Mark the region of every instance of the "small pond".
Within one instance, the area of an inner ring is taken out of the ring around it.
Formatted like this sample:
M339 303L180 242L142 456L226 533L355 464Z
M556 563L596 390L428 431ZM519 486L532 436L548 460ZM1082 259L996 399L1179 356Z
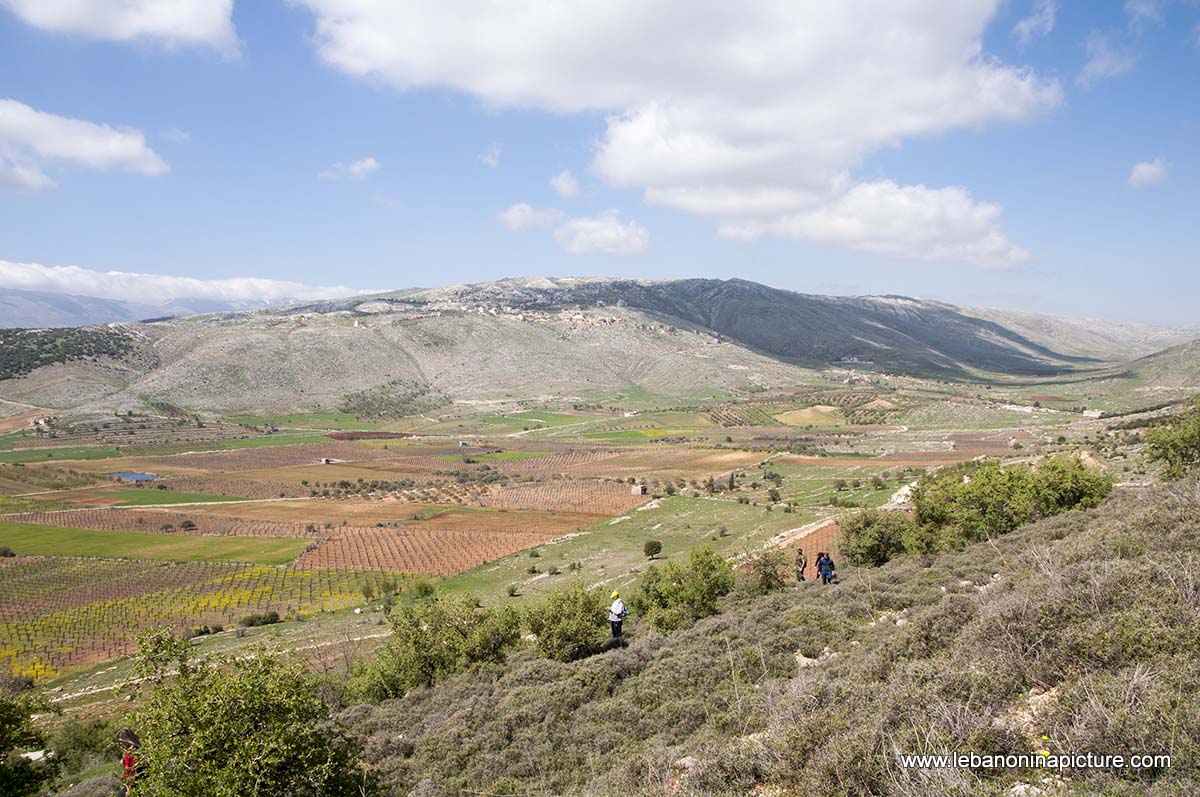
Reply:
M114 472L107 475L124 480L135 482L155 481L158 477L152 474L136 472Z

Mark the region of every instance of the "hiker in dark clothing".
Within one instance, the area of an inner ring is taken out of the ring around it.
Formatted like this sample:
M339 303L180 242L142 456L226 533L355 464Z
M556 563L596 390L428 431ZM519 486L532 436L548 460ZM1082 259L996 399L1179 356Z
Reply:
M795 566L796 577L798 582L804 582L806 578L805 572L807 568L808 561L803 548L799 548L796 553Z
M817 570L823 585L831 583L835 574L835 565L833 560L829 554L825 552L821 552L818 556L816 563Z

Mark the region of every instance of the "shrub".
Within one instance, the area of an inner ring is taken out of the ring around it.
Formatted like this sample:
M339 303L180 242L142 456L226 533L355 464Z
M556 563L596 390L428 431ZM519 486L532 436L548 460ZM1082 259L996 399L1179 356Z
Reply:
M915 516L921 532L913 538L920 552L961 548L966 543L988 539L1011 532L1024 523L1072 509L1095 507L1112 492L1112 477L1088 469L1075 455L1044 458L1035 469L1025 465L1002 466L994 461L975 468L955 469L922 479L913 492Z
M688 626L697 620L716 613L720 598L729 593L734 585L734 576L730 563L710 548L702 547L691 550L686 566L670 562L662 568L651 567L640 581L638 590L631 602L632 611L645 617L659 630L665 632Z
M424 600L432 597L436 594L436 589L433 583L425 579L421 579L414 582L411 587L411 592L414 598L420 600Z
M252 614L246 616L241 619L240 624L244 627L256 627L274 624L280 622L280 617L277 611L272 610L265 612Z
M894 556L904 551L906 540L911 539L916 528L915 522L903 513L871 509L860 513L839 518L838 549L849 564L875 567L884 564Z
M34 762L19 756L24 751L41 749L46 741L33 724L32 717L35 710L46 708L27 693L13 696L0 690L0 792L6 796L21 797L38 794L41 786L51 780L56 774L56 762L52 759Z
M360 768L357 751L331 722L329 709L299 662L290 662L261 648L248 658L191 661L187 648L159 638L143 648L135 661L135 670L150 679L151 689L130 723L139 730L142 743L138 755L146 770L138 777L136 793L148 797L165 797L186 794L252 794L264 797L299 795L367 795L376 793L372 783Z
M650 540L645 543L643 547L643 552L649 559L653 559L662 552L662 545L661 541L655 540Z
M507 608L481 608L476 598L468 595L452 599L435 597L391 614L392 638L378 659L359 668L352 677L351 692L372 701L397 697L419 687L428 687L450 674L464 670L477 663L502 661L506 651L518 642L520 637L519 618L514 610Z
M1194 397L1189 400L1187 409L1173 418L1168 423L1148 429L1145 436L1147 457L1150 461L1161 463L1164 467L1164 475L1171 479L1181 478L1184 474L1200 466L1200 397Z
M121 749L116 739L117 724L111 719L73 719L56 728L48 740L49 746L64 775L73 775L120 759Z
M16 555L12 548L8 546L0 546L0 558L11 558L16 556Z
M781 571L786 565L786 560L783 553L776 549L767 549L759 552L748 561L748 576L746 583L749 593L756 595L764 595L782 588L785 584L784 578Z
M550 658L565 662L585 657L597 651L604 640L607 623L607 603L599 590L587 590L581 581L577 580L567 587L551 593L543 603L528 610L526 617L530 630L537 638L537 647L542 654Z

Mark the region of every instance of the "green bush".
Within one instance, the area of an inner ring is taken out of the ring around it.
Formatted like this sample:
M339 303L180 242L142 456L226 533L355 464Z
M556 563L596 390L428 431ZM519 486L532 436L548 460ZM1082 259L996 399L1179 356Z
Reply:
M1151 461L1161 463L1164 467L1164 475L1171 479L1177 479L1200 466L1200 397L1193 397L1189 402L1186 410L1173 418L1166 424L1149 428L1145 434L1147 458Z
M912 539L916 528L915 522L905 513L872 509L839 519L838 550L849 564L874 567L884 564L894 556L904 552L906 541Z
M920 529L910 535L907 552L928 552L957 549L968 543L993 538L1010 532L1028 522L1072 509L1095 507L1112 492L1112 477L1087 468L1077 456L1046 457L1034 467L1023 465L1003 466L993 460L981 466L954 469L922 479L913 491L915 518Z
M752 595L763 595L783 588L785 584L783 573L787 563L784 554L776 549L766 549L759 552L750 558L747 564L748 572L745 582L744 590Z
M51 780L56 774L56 763L52 758L35 763L20 756L22 752L44 748L45 740L33 724L32 717L35 710L44 710L44 706L27 693L13 696L0 689L0 793L8 797L22 797L39 793L40 787Z
M716 613L720 599L731 591L734 585L734 576L730 563L710 548L702 547L691 550L686 566L670 562L662 567L651 567L642 578L630 605L633 612L644 617L659 630L666 632L689 626L697 620Z
M272 610L265 612L252 614L246 616L241 619L240 624L244 627L255 627L275 624L280 622L280 616L277 611Z
M372 701L397 697L417 688L428 687L452 673L459 672L477 663L502 661L506 651L517 643L520 637L519 618L512 608L482 608L473 596L461 596L456 598L430 598L391 613L392 635L386 647L375 660L360 666L351 677L349 688L350 694Z
M643 552L649 559L653 559L662 552L662 545L661 541L655 540L651 540L644 543Z
M120 761L121 749L116 739L118 724L110 719L75 719L63 724L53 731L48 741L49 746L64 775L80 773L104 764Z
M581 581L577 580L567 587L551 593L543 603L528 610L526 617L530 630L537 638L537 647L544 656L565 662L585 657L597 651L604 640L607 627L607 603L603 594L597 590L587 590Z
M146 771L138 777L135 793L142 797L175 797L187 795L282 797L327 795L348 797L375 794L374 786L358 764L358 752L331 722L329 709L299 662L289 662L261 648L252 657L192 661L186 644L181 646L159 633L147 636L135 663L135 671L150 678L151 689L129 722L142 738L138 756Z

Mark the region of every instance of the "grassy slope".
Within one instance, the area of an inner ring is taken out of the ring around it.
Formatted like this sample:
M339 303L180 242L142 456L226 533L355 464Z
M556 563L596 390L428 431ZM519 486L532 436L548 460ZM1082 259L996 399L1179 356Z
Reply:
M219 537L194 535L89 530L0 521L0 546L9 546L16 554L83 557L156 559L178 561L234 561L273 565L290 562L304 550L311 540L282 538Z
M1193 700L1200 683L1200 609L1193 586L1200 575L1200 507L1194 482L1144 498L1122 494L1096 511L1059 516L957 554L897 561L874 571L846 569L841 584L827 589L814 585L757 598L732 598L719 615L664 638L633 619L629 647L570 664L547 663L527 649L513 654L505 666L468 673L381 706L353 706L342 714L396 792L522 794L748 794L759 784L776 784L783 794L825 793L846 795L1003 794L1016 781L1040 783L1045 771L904 770L896 762L897 751L1033 752L1171 753L1174 768L1144 772L1068 771L1063 794L1185 794L1200 775L1200 717ZM816 661L798 669L796 653Z

